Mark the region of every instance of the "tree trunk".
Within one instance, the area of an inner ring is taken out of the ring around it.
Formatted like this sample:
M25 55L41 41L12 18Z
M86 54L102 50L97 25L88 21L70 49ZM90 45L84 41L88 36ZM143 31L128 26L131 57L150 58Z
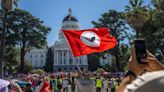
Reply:
M20 64L21 68L21 73L24 73L24 63L25 51L26 42L25 37L25 33L26 35L25 31L21 34L22 36L22 41L21 54L21 66Z
M139 38L139 33L137 29L136 32L136 38Z
M6 27L7 17L8 11L6 8L5 12L3 22L2 34L1 41L0 46L1 44L0 53L0 78L3 78L3 67L4 55L5 41L5 33Z
M117 70L115 71L121 71L120 66L119 51L119 43L118 46L116 48L115 54L116 60L115 58L116 62L116 68Z
M140 30L141 29L137 27L135 28L136 30L136 38L140 38L139 32Z
M115 57L116 63L116 68L117 70L115 71L120 71L121 69L120 68L119 55L120 54L119 50L119 46L120 44L118 39L117 42L118 40L118 43L115 49L115 55L116 59ZM114 34L116 38L117 39L118 37L117 32L116 34L117 27L113 30L115 30L114 33Z

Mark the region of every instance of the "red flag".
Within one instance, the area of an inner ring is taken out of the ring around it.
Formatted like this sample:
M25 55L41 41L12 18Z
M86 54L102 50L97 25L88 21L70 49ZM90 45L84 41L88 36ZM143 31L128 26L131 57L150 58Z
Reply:
M102 52L106 50L111 49L115 47L117 43L116 38L110 35L109 30L108 28L92 28L94 29L78 30L63 30L63 32L67 41L69 46L71 49L74 56L79 56L89 54L96 52Z

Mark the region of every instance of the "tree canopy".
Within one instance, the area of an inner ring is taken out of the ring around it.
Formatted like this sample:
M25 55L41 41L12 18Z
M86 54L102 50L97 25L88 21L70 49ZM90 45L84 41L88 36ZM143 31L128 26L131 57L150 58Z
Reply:
M7 22L6 39L6 45L11 45L16 47L20 47L21 51L21 69L23 73L24 65L24 61L25 53L30 50L30 49L35 47L36 48L42 48L47 46L47 44L46 39L47 35L51 29L48 27L44 26L43 21L42 21L38 18L37 18L31 14L27 11L18 9L14 9L13 11L10 11L7 17ZM2 9L0 12L3 13ZM0 20L0 24L2 21L3 20Z

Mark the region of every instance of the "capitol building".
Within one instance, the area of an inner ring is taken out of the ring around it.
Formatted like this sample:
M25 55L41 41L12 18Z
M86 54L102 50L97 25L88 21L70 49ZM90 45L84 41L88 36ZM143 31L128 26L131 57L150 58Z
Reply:
M53 66L53 70L54 72L63 71L71 71L79 69L83 70L86 69L87 71L88 67L88 60L86 55L77 57L74 57L68 46L68 45L64 37L64 35L61 30L68 30L72 29L79 30L80 28L79 22L78 22L77 18L72 15L72 13L71 9L69 9L68 14L63 20L61 26L60 30L59 31L59 40L57 41L55 41L54 45L50 47L52 49L53 55L53 63L52 61ZM43 69L44 65L45 65L47 56L48 48L43 48L45 49L33 49L26 53L25 57L25 61L26 61L34 67L34 68L39 69ZM105 64L112 65L113 60L113 56L108 53L108 54L105 55L106 59L104 59L101 57L99 58L100 66L107 65Z
M55 42L53 46L51 46L51 47L53 51L54 58L53 61L54 61L53 68L54 72L63 71L68 71L75 70L79 68L84 69L88 69L88 64L87 57L86 55L78 57L74 57L72 53L69 48L67 43L62 32L61 30L64 30L68 30L72 29L79 30L80 28L79 22L78 22L77 18L72 15L72 13L71 9L69 9L68 14L63 20L61 25L61 29L59 32L59 40ZM38 68L43 69L43 67L45 64L47 56L46 57L48 49L33 49L28 52L27 52L25 56L25 60L29 62L34 68Z

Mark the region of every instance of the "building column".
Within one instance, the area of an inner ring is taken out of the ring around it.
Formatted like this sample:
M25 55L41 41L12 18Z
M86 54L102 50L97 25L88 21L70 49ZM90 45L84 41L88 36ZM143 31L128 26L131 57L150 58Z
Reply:
M62 60L61 63L62 61L61 65L64 65L64 50L61 50L62 56Z
M82 60L82 65L85 65L85 57L83 55Z
M66 62L68 66L69 64L69 50L67 50L67 61Z
M54 62L53 67L56 63L56 50L53 50L54 54Z
M57 55L56 59L57 57L56 65L60 64L59 63L58 57L59 53L58 49L57 51L56 49Z
M84 57L85 64L83 65L87 65L87 56L84 56Z
M80 65L80 57L78 57L77 60L77 64Z
M76 61L74 56L72 56L73 64L71 65L75 65L75 63Z

